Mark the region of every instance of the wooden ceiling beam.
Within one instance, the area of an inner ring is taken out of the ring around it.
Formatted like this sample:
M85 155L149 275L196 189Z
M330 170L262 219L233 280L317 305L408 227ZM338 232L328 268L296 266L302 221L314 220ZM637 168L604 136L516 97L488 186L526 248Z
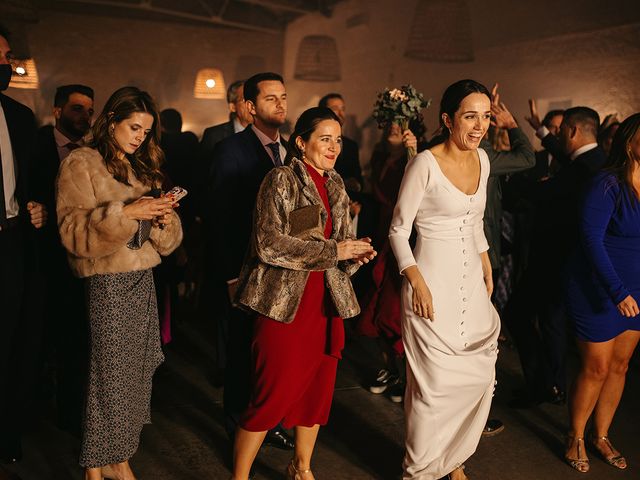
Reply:
M219 26L229 27L265 33L276 34L282 33L281 29L228 20L223 18L219 15L204 16L163 8L156 7L150 4L149 0L143 0L139 3L135 4L129 4L108 0L65 0L61 3L96 6L99 7L111 7L139 12L152 12L177 18ZM48 8L55 8L53 3Z

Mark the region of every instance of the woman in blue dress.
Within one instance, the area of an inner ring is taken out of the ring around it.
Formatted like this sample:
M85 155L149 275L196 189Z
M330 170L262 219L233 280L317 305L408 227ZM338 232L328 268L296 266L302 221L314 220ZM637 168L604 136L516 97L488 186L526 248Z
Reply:
M588 419L593 415L592 433L587 440L607 463L619 469L627 468L627 461L611 443L608 432L622 394L629 361L640 338L640 318L638 306L640 293L640 112L624 120L616 134L609 159L602 172L595 177L586 194L581 215L581 250L573 260L569 276L567 302L568 312L574 323L582 365L572 389L570 400L571 427L565 458L572 467L583 473L589 471L589 461L585 452L584 433Z

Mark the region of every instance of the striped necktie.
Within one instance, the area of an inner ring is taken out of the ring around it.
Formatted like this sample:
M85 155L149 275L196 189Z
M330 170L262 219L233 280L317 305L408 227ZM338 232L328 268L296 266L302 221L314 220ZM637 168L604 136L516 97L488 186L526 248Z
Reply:
M283 165L280 154L280 143L278 142L275 142L268 144L268 146L271 150L273 154L274 163L276 167L281 166Z

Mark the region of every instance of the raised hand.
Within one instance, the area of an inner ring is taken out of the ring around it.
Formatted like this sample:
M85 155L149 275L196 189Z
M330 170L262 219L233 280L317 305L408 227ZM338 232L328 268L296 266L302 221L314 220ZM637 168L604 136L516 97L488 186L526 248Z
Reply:
M535 99L529 99L528 104L529 102L530 116L526 117L525 118L532 127L536 132L542 125L538 112Z
M516 128L518 125L513 116L504 103L500 101L500 95L498 92L499 83L495 83L491 91L491 112L492 114L491 125L497 128L507 129Z

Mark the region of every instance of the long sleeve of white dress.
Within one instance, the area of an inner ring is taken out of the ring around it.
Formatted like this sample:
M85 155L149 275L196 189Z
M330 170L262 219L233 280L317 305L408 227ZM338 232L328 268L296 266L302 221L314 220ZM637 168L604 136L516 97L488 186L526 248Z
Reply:
M412 232L412 228L429 182L429 157L424 153L420 153L412 158L407 164L399 192L389 233L389 241L397 261L400 272L411 266L417 264L410 246L409 240Z

